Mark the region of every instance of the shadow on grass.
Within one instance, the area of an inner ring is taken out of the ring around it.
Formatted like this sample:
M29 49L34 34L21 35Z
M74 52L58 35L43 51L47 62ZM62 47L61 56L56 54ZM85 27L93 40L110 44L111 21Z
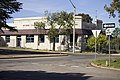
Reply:
M5 49L0 49L0 54L3 55L16 54L16 55L19 54L51 54L48 52L36 52L38 51L34 52L36 51L23 50L17 50ZM59 53L55 53L53 54L57 54Z
M0 71L0 80L86 80L90 78L91 77L93 76L85 76L85 73L57 73L53 72L39 71Z

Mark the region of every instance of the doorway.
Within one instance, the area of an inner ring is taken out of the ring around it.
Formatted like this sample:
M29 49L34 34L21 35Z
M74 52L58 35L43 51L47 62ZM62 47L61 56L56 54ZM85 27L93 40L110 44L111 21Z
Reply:
M21 35L18 35L17 38L17 47L21 47Z

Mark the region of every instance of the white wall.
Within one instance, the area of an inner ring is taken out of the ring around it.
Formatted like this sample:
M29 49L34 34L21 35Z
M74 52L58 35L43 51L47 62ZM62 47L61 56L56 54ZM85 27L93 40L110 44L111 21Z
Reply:
M50 42L48 38L48 35L44 35L45 39L44 43L39 43L38 48L39 49L50 50L51 47Z
M82 17L80 16L76 16L75 19L75 28L80 29L82 28Z
M45 35L45 42L43 43L39 43L38 48L39 49L48 50L52 50L53 48L53 43L50 43L49 38L48 40L48 35ZM59 38L59 43L55 43L55 50L59 50L60 48L60 41L61 43L64 37L64 35L60 35ZM63 45L61 45L61 49L63 50Z
M42 22L46 23L46 29L49 29L50 27L47 23L47 18L45 17L29 17L27 18L16 18L14 19L14 23L12 25L14 24L14 28L15 27L18 29L35 29L34 22ZM75 20L75 24L76 24L75 28L81 28L82 24L82 17L80 16L76 16ZM56 28L60 28L59 27L56 23Z
M15 36L10 36L10 42L9 47L16 47L17 43L17 37Z
M46 22L47 21L45 17L30 17L26 18L15 18L14 21L14 25L17 26L17 29L35 29L34 24L34 22Z
M21 38L21 47L25 48L26 40L26 35L22 35Z

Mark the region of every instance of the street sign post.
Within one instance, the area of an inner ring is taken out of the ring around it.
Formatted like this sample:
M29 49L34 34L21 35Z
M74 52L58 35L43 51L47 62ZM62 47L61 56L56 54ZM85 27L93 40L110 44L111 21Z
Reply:
M106 35L108 35L109 37L108 39L109 43L109 66L110 68L111 59L110 46L110 36L112 34L111 28L115 28L115 23L104 23L103 26L103 28L106 28Z
M97 48L96 50L97 46L96 43L96 39L99 35L101 31L102 30L92 30L92 32L95 38L95 59L96 61L96 56Z

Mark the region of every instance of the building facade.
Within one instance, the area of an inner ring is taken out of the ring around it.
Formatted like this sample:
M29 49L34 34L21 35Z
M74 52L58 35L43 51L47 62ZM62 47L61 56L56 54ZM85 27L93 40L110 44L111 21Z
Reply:
M7 24L14 27L19 31L17 32L11 32L8 30L4 30L4 33L0 32L0 46L16 47L29 48L35 49L48 50L52 50L53 46L53 44L48 38L48 34L50 26L48 26L46 17L31 17L27 18L15 18L13 23ZM77 47L81 50L85 50L87 46L86 45L86 41L89 36L92 35L92 31L90 30L97 29L102 29L102 23L99 23L99 26L96 27L96 25L91 23L84 22L82 21L82 17L80 16L76 16L75 21L75 43L76 43L75 47ZM58 35L55 40L55 50L64 50L66 49L66 45L61 43L65 42L66 35L65 37L65 35ZM37 30L34 25L35 22L42 22L46 23L45 29L43 30L44 29L40 30ZM73 40L72 37L72 32L69 36L68 43L69 41L69 47L72 47L72 45L71 45ZM56 30L58 27L59 26L56 26Z

